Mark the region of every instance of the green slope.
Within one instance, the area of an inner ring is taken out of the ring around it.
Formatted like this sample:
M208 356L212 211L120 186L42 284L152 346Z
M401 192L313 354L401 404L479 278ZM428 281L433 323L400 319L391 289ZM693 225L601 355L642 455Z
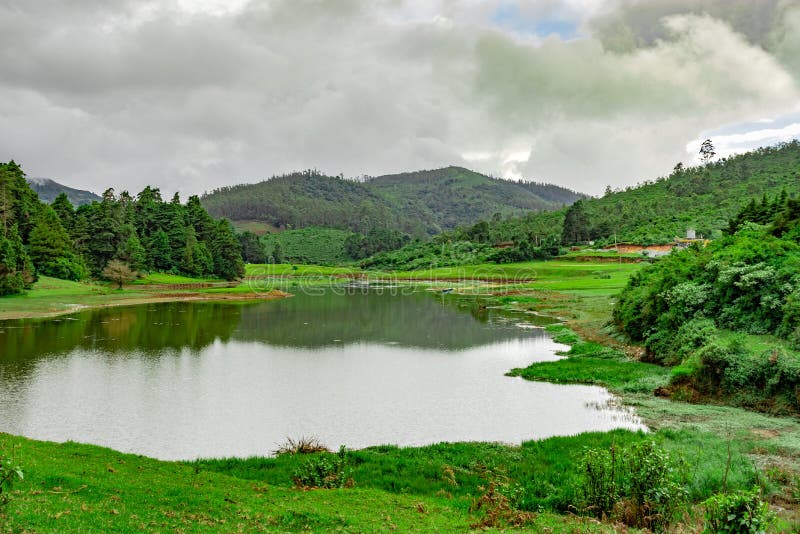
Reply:
M72 188L47 178L27 178L30 188L37 192L41 201L48 203L52 203L59 194L65 193L70 201L75 206L79 206L93 202L103 200L100 196L89 191Z
M571 204L581 196L572 191L554 185L511 181L495 179L460 167L448 167L441 169L384 176L370 179L366 185L390 201L404 217L421 220L430 234L473 223L479 219L488 219L497 213L504 215L521 215L530 211L549 211Z
M752 198L761 198L764 193L772 197L785 188L790 196L800 192L800 144L796 141L781 146L765 148L719 161L705 167L697 167L675 172L668 177L661 178L584 203L589 220L599 239L610 238L616 233L619 240L643 243L666 242L677 236L683 237L689 228L695 229L698 236L717 237L740 208Z
M325 176L313 171L277 176L256 184L246 184L218 189L202 197L203 204L210 212L234 221L260 221L281 229L315 226L361 231L368 228L385 226L409 229L410 222L401 220L389 204L382 198L374 193L362 183L337 177Z
M317 226L364 232L375 227L395 228L415 235L430 235L500 213L504 215L519 215L532 211L553 210L573 202L582 195L554 185L525 183L495 179L459 167L449 167L444 169L378 177L362 182L327 176L312 171L281 176L256 184L247 184L218 189L203 197L203 202L210 213L237 221L259 221L281 228L298 228Z

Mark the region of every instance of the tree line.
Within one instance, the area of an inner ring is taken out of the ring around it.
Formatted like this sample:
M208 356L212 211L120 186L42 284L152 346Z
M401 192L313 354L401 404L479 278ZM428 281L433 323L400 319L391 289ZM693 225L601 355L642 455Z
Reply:
M224 219L214 220L202 206L197 196L191 196L184 205L177 194L168 202L162 198L159 189L148 186L135 197L124 191L118 195L111 188L105 191L101 200L75 208L63 193L50 205L40 202L37 195L28 185L20 165L12 161L0 166L0 295L18 293L30 287L39 275L71 280L81 280L89 278L112 278L116 280L138 273L157 271L200 277L217 277L231 281L243 276L244 268L240 242L230 222Z

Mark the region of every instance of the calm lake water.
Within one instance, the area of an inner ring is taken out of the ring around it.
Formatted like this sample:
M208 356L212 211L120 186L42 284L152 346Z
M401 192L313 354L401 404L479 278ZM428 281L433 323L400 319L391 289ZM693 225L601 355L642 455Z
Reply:
M499 441L508 443L593 430L643 427L631 413L609 404L611 397L603 388L535 383L503 376L509 369L554 359L561 347L531 323L536 317L482 308L475 300L436 296L424 291L400 296L371 291L327 292L256 304L176 303L95 310L56 319L0 322L0 431L46 440L87 442L164 459L261 455L270 454L286 437L315 436L334 449L341 444L356 448L380 444L421 445L444 441Z

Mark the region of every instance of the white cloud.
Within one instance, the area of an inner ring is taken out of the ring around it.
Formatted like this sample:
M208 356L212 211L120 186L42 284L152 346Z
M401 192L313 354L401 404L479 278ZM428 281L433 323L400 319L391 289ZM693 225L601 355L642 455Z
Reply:
M619 187L668 170L685 155L686 141L720 125L778 115L800 102L796 11L777 6L752 29L748 17L729 16L723 3L704 0L711 15L698 14L683 0L660 0L647 4L627 1L549 0L545 2L494 0L377 0L369 3L356 0L174 0L135 2L33 0L13 6L0 3L0 160L15 158L30 172L101 191L108 185L135 190L149 183L188 193L308 167L355 176L459 164L492 174L554 182L597 194L608 184ZM556 14L581 28L580 39L528 34L495 23L496 10L513 3L528 32ZM613 21L626 46L612 46L599 21Z

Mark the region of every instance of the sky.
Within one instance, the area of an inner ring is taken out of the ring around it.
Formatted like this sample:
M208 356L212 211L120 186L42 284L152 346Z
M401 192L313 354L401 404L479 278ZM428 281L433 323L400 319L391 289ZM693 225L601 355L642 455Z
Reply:
M0 161L15 159L31 177L50 177L68 185L100 192L108 187L135 192L150 184L184 196L309 168L349 178L459 165L496 176L554 183L593 195L667 174L678 161L695 165L700 142L709 137L721 157L800 136L800 0L114 0L0 0Z

